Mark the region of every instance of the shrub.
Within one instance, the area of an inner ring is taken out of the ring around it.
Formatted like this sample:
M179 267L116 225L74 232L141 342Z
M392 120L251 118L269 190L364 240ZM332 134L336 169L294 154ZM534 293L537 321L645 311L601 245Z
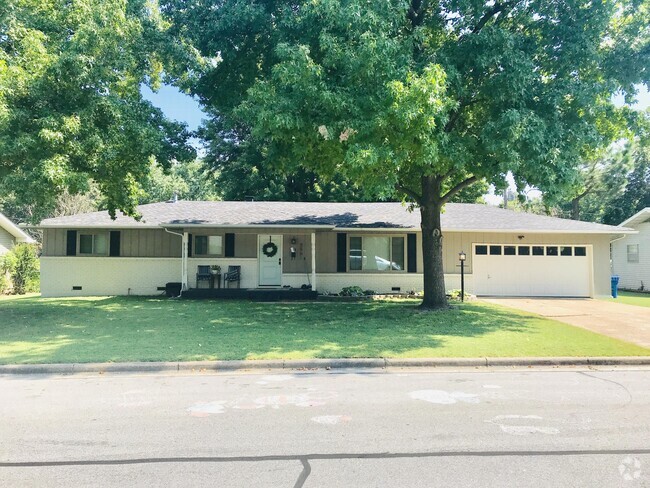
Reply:
M2 264L0 261L0 295L8 293L10 289L10 283L8 275L9 274L4 271L2 271ZM0 260L2 259L1 257Z
M460 301L461 297L461 290L459 289L454 289L447 292L447 295L450 300L456 301ZM473 296L466 291L465 292L464 296L465 300L467 300L473 297Z
M2 258L2 262L0 266L0 272L4 274L8 273L11 284L13 294L22 294L33 291L38 291L39 285L39 264L37 250L37 246L30 244L18 244Z
M356 297L360 296L364 296L364 293L360 286L351 286L349 287L344 287L340 293L340 296L352 296Z

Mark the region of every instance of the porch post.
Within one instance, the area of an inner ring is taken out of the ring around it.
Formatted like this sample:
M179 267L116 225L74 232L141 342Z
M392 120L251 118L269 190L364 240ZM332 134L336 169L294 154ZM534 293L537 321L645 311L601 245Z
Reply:
M313 231L311 234L311 278L312 290L316 291L316 252L315 237L316 235Z
M183 231L182 240L182 254L181 258L182 264L182 277L181 275L182 283L182 290L187 292L188 288L188 271L187 273L188 265L187 261L188 257L188 243L189 239L188 232Z

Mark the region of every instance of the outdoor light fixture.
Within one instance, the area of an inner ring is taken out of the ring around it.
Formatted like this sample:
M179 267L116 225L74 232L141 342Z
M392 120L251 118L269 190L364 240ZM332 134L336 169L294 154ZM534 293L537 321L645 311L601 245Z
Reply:
M461 301L465 302L464 301L464 294L465 296L464 287L464 267L467 255L464 251L459 252L459 257L461 272Z

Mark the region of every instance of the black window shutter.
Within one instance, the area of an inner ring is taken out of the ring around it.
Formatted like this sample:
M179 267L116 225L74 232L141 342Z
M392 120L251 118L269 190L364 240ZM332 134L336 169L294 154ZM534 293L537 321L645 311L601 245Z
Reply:
M416 234L410 232L407 236L407 272L412 273L417 272L417 241Z
M235 234L233 233L226 233L225 236L225 245L224 256L227 257L234 257L235 255Z
M188 257L192 257L192 244L193 238L192 234L188 234Z
M110 231L110 239L109 256L116 257L120 257L120 243L121 231Z
M76 252L77 244L77 231L73 230L67 230L67 235L66 256L74 256L78 253Z
M347 266L347 233L337 233L337 272L346 272Z

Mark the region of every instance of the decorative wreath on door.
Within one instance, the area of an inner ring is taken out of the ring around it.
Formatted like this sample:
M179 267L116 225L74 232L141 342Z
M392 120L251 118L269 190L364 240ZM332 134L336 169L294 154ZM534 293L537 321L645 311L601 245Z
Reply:
M263 253L268 257L273 257L277 254L278 250L278 248L276 244L272 242L267 242L262 248Z

